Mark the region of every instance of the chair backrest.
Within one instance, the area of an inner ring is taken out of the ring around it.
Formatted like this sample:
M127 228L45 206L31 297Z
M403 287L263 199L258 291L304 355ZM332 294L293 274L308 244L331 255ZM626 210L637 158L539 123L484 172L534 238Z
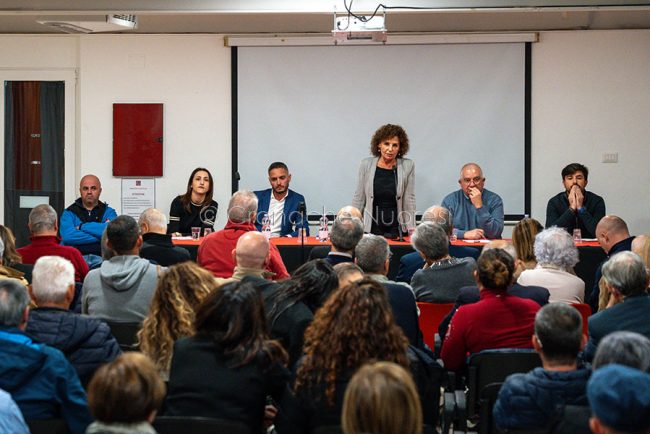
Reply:
M452 309L454 305L453 303L439 303L417 302L418 307L420 311L419 320L419 326L424 338L424 342L431 348L435 348L435 336L438 331L438 328L441 322Z
M249 428L241 422L229 421L228 420L199 417L160 416L156 418L153 425L158 434L176 434L181 433L204 434L251 434Z
M123 351L137 351L137 334L141 327L141 323L137 322L130 322L112 321L104 320L110 328L113 335Z
M514 373L524 373L542 365L539 356L534 350L528 349L498 349L496 350L487 350L471 355L468 362L468 376L467 385L468 389L467 398L467 405L468 415L475 415L477 411L478 397L482 389L491 383L501 383L510 375Z
M498 432L498 430L494 422L492 415L492 410L497 399L501 387L503 383L490 383L481 390L479 394L480 421L479 428L479 434L494 434Z
M29 429L31 434L69 434L68 428L66 422L62 419L45 419L43 420L26 420L26 423Z
M588 335L588 319L592 313L590 305L581 303L570 304L579 311L582 317L583 334Z

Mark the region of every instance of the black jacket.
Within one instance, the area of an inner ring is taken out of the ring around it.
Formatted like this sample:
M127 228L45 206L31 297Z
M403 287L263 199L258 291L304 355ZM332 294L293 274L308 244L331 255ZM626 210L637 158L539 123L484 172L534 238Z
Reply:
M159 265L167 267L172 265L191 260L189 250L173 245L171 235L152 233L147 233L142 235L143 243L140 252L140 257L154 261Z
M87 384L97 368L103 364L111 361L121 354L119 345L113 336L107 324L98 319L73 313L66 310L54 308L38 308L31 311L25 332L35 340L58 349L66 356L77 372L82 384Z

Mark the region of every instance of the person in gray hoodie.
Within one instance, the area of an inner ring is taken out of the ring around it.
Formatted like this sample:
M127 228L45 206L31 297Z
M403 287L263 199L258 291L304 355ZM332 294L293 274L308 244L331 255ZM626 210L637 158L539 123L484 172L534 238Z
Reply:
M101 267L90 271L84 280L82 292L82 313L101 318L110 321L139 322L143 320L148 313L152 297L155 291L159 275L165 268L152 264L147 260L139 257L139 252L142 242L137 222L131 217L126 215L121 215L110 222L107 226L107 246L117 254L112 258L102 263Z

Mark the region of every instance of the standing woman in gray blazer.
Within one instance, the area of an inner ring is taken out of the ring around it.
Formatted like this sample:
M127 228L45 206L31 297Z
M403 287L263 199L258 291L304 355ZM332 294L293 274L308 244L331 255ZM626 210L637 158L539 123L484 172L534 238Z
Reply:
M363 211L364 219L364 231L389 238L397 238L400 230L403 234L408 233L408 228L415 228L415 173L413 160L403 158L409 148L409 141L405 130L399 125L387 124L380 127L374 134L371 140L370 150L373 157L369 157L362 160L359 169L357 186L353 199L352 205Z

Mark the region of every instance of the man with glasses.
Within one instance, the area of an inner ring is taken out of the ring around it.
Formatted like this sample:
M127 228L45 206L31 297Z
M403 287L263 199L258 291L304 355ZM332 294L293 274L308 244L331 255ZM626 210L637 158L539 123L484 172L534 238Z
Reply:
M459 183L461 188L447 195L442 202L442 206L450 211L453 217L453 225L458 239L490 239L501 238L504 222L503 202L499 195L484 188L485 180L480 166L474 163L467 163L461 168Z

